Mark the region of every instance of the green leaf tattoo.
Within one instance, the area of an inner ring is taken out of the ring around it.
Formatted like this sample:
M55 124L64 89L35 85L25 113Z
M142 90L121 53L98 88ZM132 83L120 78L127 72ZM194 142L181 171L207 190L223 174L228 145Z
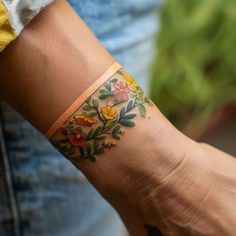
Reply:
M143 91L133 79L133 78L122 69L121 69L109 79L89 97L85 101L63 125L51 138L50 140L58 150L70 159L77 160L89 160L94 162L98 156L105 152L106 149L115 147L124 134L125 130L136 126L135 119L138 116L145 118L147 111L147 106L152 106L151 100L147 97L145 95Z
M144 105L142 104L140 104L139 107L140 115L144 117L145 117L146 113L146 109Z

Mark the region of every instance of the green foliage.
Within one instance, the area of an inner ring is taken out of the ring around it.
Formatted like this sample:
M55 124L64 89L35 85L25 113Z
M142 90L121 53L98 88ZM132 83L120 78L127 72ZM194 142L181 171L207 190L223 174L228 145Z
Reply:
M118 124L112 131L112 137L118 140L120 139L120 130L121 128Z
M139 110L142 117L145 117L146 113L146 109L144 105L142 104L139 105Z
M135 125L135 123L134 122L127 119L120 119L119 123L124 126L129 127L134 127Z
M191 121L196 124L193 120L202 123L211 117L214 111L223 107L228 104L236 103L236 32L235 28L236 24L236 0L202 0L194 1L184 0L180 1L176 0L167 0L161 16L161 29L158 38L158 55L153 67L152 86L151 96L154 101L162 111L173 121L180 126Z

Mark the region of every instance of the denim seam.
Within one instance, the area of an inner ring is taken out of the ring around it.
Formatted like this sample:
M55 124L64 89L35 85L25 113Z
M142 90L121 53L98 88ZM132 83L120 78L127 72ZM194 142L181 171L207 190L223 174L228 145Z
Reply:
M16 197L13 185L11 169L10 170L10 165L5 144L4 141L4 137L3 124L1 106L0 108L0 153L1 151L0 156L2 157L5 173L5 179L8 193L11 210L13 218L14 234L16 236L22 236L22 234L20 228L20 224L19 211L18 209Z

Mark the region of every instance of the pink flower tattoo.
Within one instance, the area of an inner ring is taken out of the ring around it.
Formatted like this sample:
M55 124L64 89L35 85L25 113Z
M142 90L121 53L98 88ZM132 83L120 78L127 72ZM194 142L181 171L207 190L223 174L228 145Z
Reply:
M121 81L117 82L115 85L114 83L115 91L114 89L113 93L116 97L117 99L126 101L130 98L129 97L130 88Z

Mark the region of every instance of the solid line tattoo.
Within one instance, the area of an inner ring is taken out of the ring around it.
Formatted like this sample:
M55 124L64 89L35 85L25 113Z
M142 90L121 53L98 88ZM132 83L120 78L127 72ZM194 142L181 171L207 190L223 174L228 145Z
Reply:
M114 147L128 129L129 128L135 127L135 117L138 115L145 118L146 114L146 105L153 106L153 104L149 98L145 96L144 92L129 74L128 74L122 69L120 69L90 96L82 104L73 114L56 132L50 139L53 145L65 156L72 160L87 160L96 161L96 158L103 153L108 148Z

